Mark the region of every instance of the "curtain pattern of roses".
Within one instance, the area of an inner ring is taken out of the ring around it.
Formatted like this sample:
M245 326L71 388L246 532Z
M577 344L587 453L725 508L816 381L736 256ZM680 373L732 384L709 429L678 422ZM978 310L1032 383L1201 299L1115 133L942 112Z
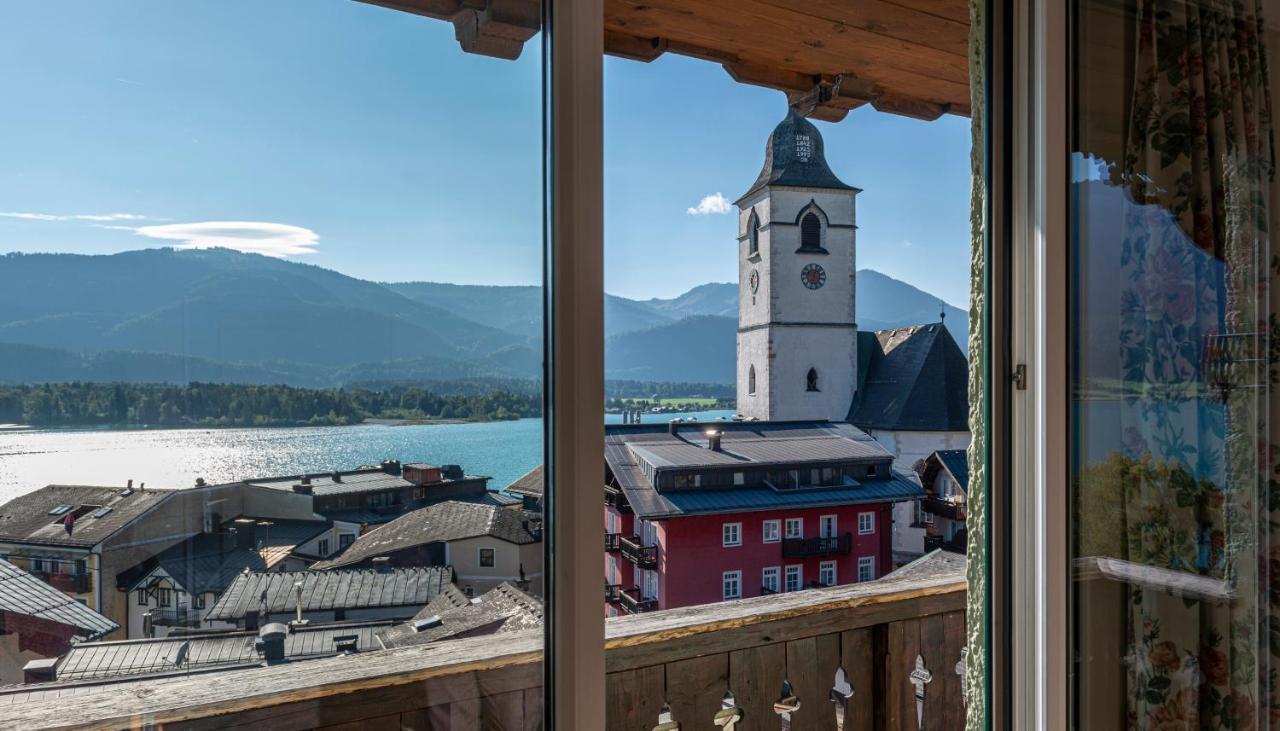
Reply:
M1137 0L1129 125L1123 162L1111 172L1128 193L1120 251L1119 382L1103 386L1117 390L1123 450L1113 458L1121 509L1118 556L1167 577L1193 576L1203 591L1173 591L1159 581L1130 583L1125 657L1130 728L1248 729L1263 724L1255 709L1274 707L1271 677L1280 646L1271 636L1271 615L1280 611L1280 595L1270 592L1270 535L1269 488L1276 439L1268 435L1269 416L1280 416L1268 401L1269 386L1280 378L1275 357L1267 378L1267 356L1280 287L1268 288L1269 276L1280 276L1280 266L1268 259L1273 166L1270 95L1259 0Z

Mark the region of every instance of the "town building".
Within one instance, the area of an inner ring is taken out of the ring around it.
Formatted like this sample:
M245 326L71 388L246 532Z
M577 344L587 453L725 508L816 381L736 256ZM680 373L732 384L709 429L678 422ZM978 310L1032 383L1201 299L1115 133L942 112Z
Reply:
M964 554L967 550L966 508L969 474L965 450L941 450L933 453L916 467L926 495L919 503L918 521L925 529L924 543L927 550L942 548L948 551Z
M0 685L24 682L24 668L28 663L47 664L65 652L75 643L92 641L118 629L117 624L47 583L7 561L0 559Z
M300 618L313 624L317 623L377 619L407 620L453 583L453 571L447 566L428 567L284 572L244 572L235 579L206 616L207 621L228 623L242 629L255 630L271 622L289 622Z
M378 567L451 566L458 584L467 595L479 595L507 581L540 595L542 591L543 550L540 516L517 508L449 500L409 512L362 535L336 558L316 563L313 569L324 570L359 567Z
M605 545L606 549L606 611L610 614L661 609L876 579L891 569L891 510L894 502L919 498L922 492L914 480L892 470L892 457L878 442L848 423L817 422L729 422L705 424L673 422L667 425L606 425Z
M536 512L540 514L544 512L544 465L539 465L504 488L504 492L517 497L523 501L523 508L528 511Z
M518 505L520 500L487 489L488 477L467 475L459 465L402 464L394 460L388 460L375 467L363 467L359 469L247 480L249 484L272 489L314 496L314 511L332 520L371 526L390 522L407 511L444 500L460 500L505 506Z
M478 597L471 598L456 589L443 592L409 621L379 632L378 639L382 647L390 648L421 644L448 639L456 639L539 628L543 621L543 606L540 599L507 582L503 582Z

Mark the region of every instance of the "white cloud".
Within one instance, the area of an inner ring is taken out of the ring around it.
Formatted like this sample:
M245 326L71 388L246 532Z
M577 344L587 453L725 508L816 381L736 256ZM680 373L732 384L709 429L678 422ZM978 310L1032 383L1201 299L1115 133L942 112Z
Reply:
M687 214L692 215L724 214L730 212L732 207L730 202L720 191L716 193L703 197L696 207L687 208Z
M95 221L99 222L148 220L151 218L144 215L128 213L86 214L63 215L31 212L0 212L0 217L39 221Z
M138 234L145 237L179 242L174 247L180 249L228 248L248 253L254 253L277 257L313 254L320 237L313 230L282 223L241 221L211 221L202 222L142 226L133 230Z
M913 246L913 242L909 240L901 240L898 245L902 248L909 248Z

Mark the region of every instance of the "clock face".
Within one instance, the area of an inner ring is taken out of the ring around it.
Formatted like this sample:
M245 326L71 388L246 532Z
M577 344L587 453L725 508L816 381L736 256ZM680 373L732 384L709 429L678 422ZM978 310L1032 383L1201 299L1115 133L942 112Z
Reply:
M758 271L753 269L750 274L749 279L749 284L752 294L757 293L759 286L759 276Z
M810 289L815 290L820 288L825 284L826 278L826 274L823 268L819 265L815 263L810 263L803 268L801 272L801 278L803 285Z

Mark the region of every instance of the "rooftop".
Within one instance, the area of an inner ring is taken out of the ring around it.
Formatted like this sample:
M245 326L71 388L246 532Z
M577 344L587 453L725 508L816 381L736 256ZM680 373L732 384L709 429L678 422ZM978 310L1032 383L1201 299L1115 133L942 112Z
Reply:
M533 629L541 625L543 617L543 605L539 599L506 582L504 582L472 601L468 600L464 605L442 609L438 606L428 605L410 621L382 631L379 635L380 644L387 649L448 639ZM431 625L415 631L417 622L427 622Z
M505 492L515 495L538 497L544 496L544 465L539 465L504 488Z
M423 607L452 582L452 569L445 567L414 567L382 570L364 569L349 569L325 571L279 572L247 572L237 577L205 617L210 620L237 621L245 618L247 612L265 610L271 614L293 612L298 604L294 583L302 582L302 612L325 611L381 607Z
M250 484L268 488L292 491L296 485L308 484L312 495L324 496L409 488L420 486L416 483L381 467L363 467L359 469L245 480ZM427 487L480 480L487 481L489 477L470 475L464 475L457 479L443 478L437 482L427 483ZM408 464L406 468L428 468L430 465Z
M635 514L643 518L666 518L689 514L764 510L783 506L814 507L900 500L921 496L922 492L912 479L891 472L887 478L860 482L847 478L843 485L805 490L780 491L760 486L728 487L705 489L656 490L651 477L667 470L746 467L760 468L834 465L855 462L882 464L892 461L891 455L869 435L848 424L828 422L718 422L678 426L674 436L667 425L607 425L605 431L606 461ZM720 450L709 449L707 431L720 431Z
M858 390L850 409L848 421L862 429L936 431L968 431L968 363L964 354L941 322L858 334Z
M118 629L119 625L7 561L0 559L0 612L8 612L37 618L73 627L75 636L85 640L95 639Z
M49 485L0 505L0 541L6 542L75 547L92 547L124 528L150 509L174 494L174 490L136 489L100 486ZM68 516L75 516L69 531L67 524Z
M927 486L931 484L933 475L940 469L945 470L954 479L961 489L967 493L969 477L967 454L965 450L958 449L956 450L938 450L929 455L924 461L919 470L923 484Z
M823 139L817 127L791 108L786 116L775 128L768 138L762 170L754 183L739 199L740 203L765 187L782 186L857 191L858 189L841 181L830 168L825 158Z
M468 502L449 500L409 512L362 535L336 558L316 563L313 569L330 569L353 565L372 558L427 544L448 542L483 536L487 536L516 544L535 543L539 538L527 528L522 510Z

